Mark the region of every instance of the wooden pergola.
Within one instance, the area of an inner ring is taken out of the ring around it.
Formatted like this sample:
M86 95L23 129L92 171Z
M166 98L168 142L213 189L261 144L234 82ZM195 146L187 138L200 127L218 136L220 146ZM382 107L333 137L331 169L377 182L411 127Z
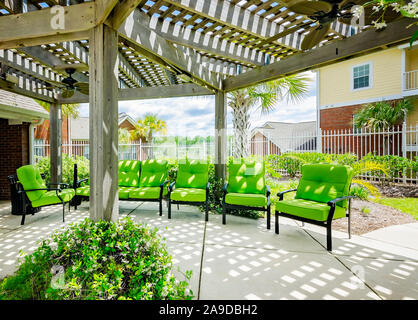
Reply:
M301 51L301 43L306 33L317 26L313 21L286 8L286 1L268 0L99 0L92 1L72 0L0 0L0 88L29 97L49 102L51 106L51 178L56 181L60 180L61 162L60 106L64 104L90 102L90 215L93 220L101 219L114 220L118 217L117 170L118 146L118 100L127 100L206 95L215 95L215 163L217 176L224 179L226 158L226 92L308 70L406 42L416 30L407 27L412 21L403 18L391 23L382 32L367 27L360 30L334 21L329 32L319 46L305 52ZM76 80L89 82L89 96L76 92L71 98L63 98L51 84L68 76L65 70L78 65L87 65L87 69L78 68L74 76ZM16 81L10 81L10 74Z

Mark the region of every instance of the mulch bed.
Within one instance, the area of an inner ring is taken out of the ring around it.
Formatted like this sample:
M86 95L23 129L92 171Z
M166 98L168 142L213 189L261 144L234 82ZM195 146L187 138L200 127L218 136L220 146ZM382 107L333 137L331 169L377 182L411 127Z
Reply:
M369 201L353 200L351 208L351 230L352 234L360 235L366 233L385 227L396 225L418 222L412 216L391 207ZM341 231L347 232L347 219L339 219L332 222L333 229ZM369 208L370 212L366 214L360 210L365 207Z

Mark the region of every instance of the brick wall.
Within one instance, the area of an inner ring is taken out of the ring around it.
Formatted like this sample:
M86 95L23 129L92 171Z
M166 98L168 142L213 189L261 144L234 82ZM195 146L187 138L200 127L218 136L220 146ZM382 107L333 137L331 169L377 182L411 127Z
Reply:
M41 125L36 126L34 136L35 139L39 139L49 141L49 120L45 119ZM69 121L67 118L63 118L62 123L62 143L67 144L65 143L69 143L69 136L68 131Z
M322 130L332 130L351 129L353 125L352 123L353 119L353 115L355 111L362 107L362 105L353 105L349 106L333 108L320 110L320 126Z
M0 119L0 200L6 200L10 199L10 190L9 183L6 177L11 174L16 173L16 169L21 166L29 163L29 123L24 123L21 125L9 125L7 119Z

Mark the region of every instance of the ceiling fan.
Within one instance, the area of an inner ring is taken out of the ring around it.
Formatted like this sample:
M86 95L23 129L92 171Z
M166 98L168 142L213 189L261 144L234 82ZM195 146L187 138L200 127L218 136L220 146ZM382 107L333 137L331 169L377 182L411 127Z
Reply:
M351 24L353 17L351 10L353 6L364 4L370 0L292 0L285 5L291 11L297 14L308 16L312 20L319 24L305 36L302 42L301 47L302 50L310 49L320 43L329 33L331 27L331 23L337 20L342 23ZM372 6L365 6L364 11L365 25L370 25L376 17L372 8ZM390 8L384 12L384 19L386 22L390 22L396 19L400 15Z
M56 81L48 81L44 87L50 89L54 87L60 89L62 98L69 98L73 96L76 91L89 96L89 82L82 82L77 80L72 77L76 71L81 71L86 69L86 66L81 66L77 65L69 67L68 64L64 66L55 66L54 68L57 70L64 70L68 76L62 79L60 82Z

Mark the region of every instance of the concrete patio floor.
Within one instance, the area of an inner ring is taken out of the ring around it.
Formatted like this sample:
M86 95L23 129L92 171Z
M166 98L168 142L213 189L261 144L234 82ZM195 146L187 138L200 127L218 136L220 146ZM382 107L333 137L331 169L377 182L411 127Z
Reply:
M165 206L162 218L158 214L158 206L152 203L120 202L120 216L131 216L135 221L157 227L164 238L171 253L178 277L183 278L182 271L193 270L191 285L196 299L418 299L418 223L391 227L360 236L354 236L349 240L346 233L333 231L333 252L325 251L325 230L308 224L303 227L293 220L281 219L281 235L275 235L273 230L265 230L265 219L253 220L228 215L226 225L221 225L221 215L210 215L208 224L204 222L203 216L196 207L181 206L179 211L174 206L171 220L167 219ZM47 207L33 216L28 216L24 226L20 226L20 217L10 215L10 202L0 202L0 278L12 273L16 268L20 250L27 254L36 248L39 239L64 226L62 222L61 207ZM84 203L79 209L66 214L66 224L82 220L88 216L88 203Z

